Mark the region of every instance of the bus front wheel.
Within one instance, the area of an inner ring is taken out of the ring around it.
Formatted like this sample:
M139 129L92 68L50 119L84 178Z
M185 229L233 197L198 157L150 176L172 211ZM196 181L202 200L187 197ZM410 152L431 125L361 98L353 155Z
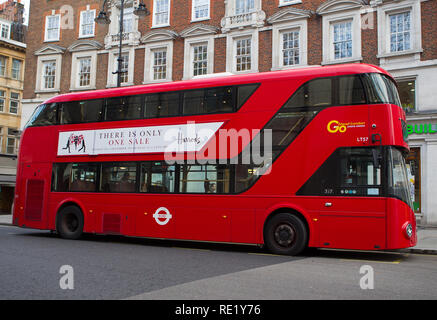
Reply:
M294 215L287 213L280 213L273 216L267 223L265 228L264 239L265 244L268 250L275 254L288 255L297 255L305 249L308 241L308 233L304 223L301 219Z
M83 232L84 220L83 215L81 211L78 207L74 206L67 206L62 208L58 214L57 223L57 231L60 236L65 239L70 239L74 240L80 238Z

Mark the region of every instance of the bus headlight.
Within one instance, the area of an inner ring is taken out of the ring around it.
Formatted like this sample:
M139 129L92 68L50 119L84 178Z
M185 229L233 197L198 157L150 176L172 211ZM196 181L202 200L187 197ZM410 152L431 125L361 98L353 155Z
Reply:
M408 238L411 238L413 234L413 228L411 224L409 223L408 223L405 228L405 232Z

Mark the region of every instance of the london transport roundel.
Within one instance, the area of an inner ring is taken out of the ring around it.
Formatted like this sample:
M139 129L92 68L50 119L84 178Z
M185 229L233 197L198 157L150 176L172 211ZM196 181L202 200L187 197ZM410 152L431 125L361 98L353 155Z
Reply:
M163 207L161 207L157 209L153 215L153 217L158 224L161 225L165 225L169 222L172 217L172 216L167 208ZM165 213L160 213L163 212ZM160 220L163 219L165 220Z

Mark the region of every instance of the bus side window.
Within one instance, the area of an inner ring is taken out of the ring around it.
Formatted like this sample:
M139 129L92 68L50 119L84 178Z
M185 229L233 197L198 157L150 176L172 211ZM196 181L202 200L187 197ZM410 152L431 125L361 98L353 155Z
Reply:
M374 167L373 161L372 148L341 148L332 154L328 159L316 172L300 189L296 195L305 195L324 196L328 195L335 196L382 196L381 173L381 169Z
M32 123L31 126L39 126L54 125L58 124L58 104L56 103L51 103L53 104L48 104L41 106L41 110L36 118Z
M286 104L285 108L291 108L314 107L321 107L328 106L332 105L332 78L322 78L314 80L308 82L298 89L298 90Z
M359 76L353 75L355 76L345 76L339 77L338 82L339 80L338 89L338 104L343 105L366 104L366 98L363 86L361 80Z
M179 93L175 93L169 92L171 93L163 93L148 95L146 95L145 99L145 103L144 118L155 118L171 116L175 116L179 115Z
M60 110L61 116L61 124L72 124L88 122L97 122L101 120L102 109L103 103L103 99L99 99L95 100L75 101L70 102L62 103Z
M119 163L115 164L103 164L101 174L101 188L100 186L102 192L119 193L132 193L136 191L136 163Z
M97 164L86 164L80 163L82 164L73 164L72 167L70 181L70 186L69 191L90 192L96 192L96 188Z
M142 102L142 96L138 95L136 96L132 96L117 98L111 98L107 99L105 116L105 120L113 120L111 121L124 120L137 119L141 118Z

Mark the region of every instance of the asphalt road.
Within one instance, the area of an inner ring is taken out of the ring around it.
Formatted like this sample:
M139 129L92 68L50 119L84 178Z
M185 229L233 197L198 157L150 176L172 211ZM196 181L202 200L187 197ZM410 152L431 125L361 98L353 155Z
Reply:
M75 241L64 240L49 232L23 229L9 226L0 226L0 299L152 299L213 300L328 299L437 299L437 256L379 252L361 252L330 250L318 250L296 257L270 255L262 249L256 247L128 238L123 237L86 235L83 239Z

